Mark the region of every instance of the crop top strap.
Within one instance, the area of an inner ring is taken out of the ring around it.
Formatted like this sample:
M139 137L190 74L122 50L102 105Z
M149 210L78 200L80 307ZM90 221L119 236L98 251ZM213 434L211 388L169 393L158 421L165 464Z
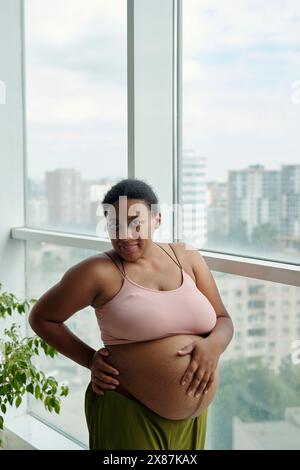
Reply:
M163 247L156 243L160 248L166 252L166 253L174 262L175 263L179 266L181 270L183 269L180 262L179 261L179 260L174 250L170 244L169 242L168 244L172 250L178 262L178 264L173 258Z
M121 266L122 264L122 268L121 270L117 261L117 254L113 251L110 252L112 253L106 252L104 252L113 262L116 266L123 276L124 277L126 277L126 273L121 259L120 257Z

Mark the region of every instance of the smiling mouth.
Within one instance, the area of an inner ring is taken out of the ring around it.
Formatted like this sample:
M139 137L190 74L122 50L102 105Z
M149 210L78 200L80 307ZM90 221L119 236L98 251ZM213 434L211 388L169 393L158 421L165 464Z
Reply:
M130 253L136 250L138 245L138 243L133 243L135 244L121 245L120 246L121 250L127 253Z

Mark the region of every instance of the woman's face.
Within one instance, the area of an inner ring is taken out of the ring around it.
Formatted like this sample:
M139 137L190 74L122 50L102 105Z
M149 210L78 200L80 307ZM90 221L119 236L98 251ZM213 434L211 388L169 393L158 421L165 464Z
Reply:
M108 232L110 237L113 248L125 259L133 261L139 258L145 249L152 241L152 236L155 229L159 227L162 213L158 212L156 216L154 216L145 202L139 199L129 199L125 196L121 196L120 200L108 208L107 221Z

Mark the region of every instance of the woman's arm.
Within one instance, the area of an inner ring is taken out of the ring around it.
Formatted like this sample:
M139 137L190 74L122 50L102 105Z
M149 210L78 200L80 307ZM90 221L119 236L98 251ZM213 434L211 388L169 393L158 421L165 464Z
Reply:
M99 291L102 281L99 268L99 260L97 264L96 259L90 258L79 263L68 269L59 282L42 295L32 309L29 316L29 321L30 325L37 335L44 339L48 344L67 357L79 364L90 369L93 357L96 351L71 332L71 330L63 323L76 312L92 304L95 297Z
M192 252L192 262L193 270L196 280L196 284L198 288L207 298L212 305L217 315L217 321L215 326L208 336L205 339L215 347L219 354L223 353L231 341L234 331L234 327L231 318L222 301L215 281L203 257L197 249Z
M199 341L194 341L180 350L178 354L182 355L191 354L192 358L188 367L181 380L182 385L188 382L187 392L192 394L197 393L207 392L214 380L214 374L219 358L220 354L224 352L233 337L233 323L223 303L213 277L204 259L197 249L188 244L186 248L184 243L180 245L181 250L185 250L185 259L189 261L192 267L197 287L207 298L213 307L216 313L217 319L216 325L208 335L204 337L199 337Z

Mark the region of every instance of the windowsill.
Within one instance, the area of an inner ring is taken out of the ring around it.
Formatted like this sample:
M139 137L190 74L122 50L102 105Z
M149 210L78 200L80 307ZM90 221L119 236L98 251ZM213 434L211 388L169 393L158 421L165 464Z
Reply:
M286 262L275 261L266 259L254 258L250 256L243 256L205 250L201 248L201 253L211 270L245 277L257 279L300 287L299 280L299 265ZM100 252L111 248L111 244L110 240L94 236L81 235L64 232L30 228L28 227L13 227L10 231L10 238L27 241L43 242L57 244Z
M5 420L5 427L3 441L4 450L87 450L75 442L29 414L26 414L21 416Z

